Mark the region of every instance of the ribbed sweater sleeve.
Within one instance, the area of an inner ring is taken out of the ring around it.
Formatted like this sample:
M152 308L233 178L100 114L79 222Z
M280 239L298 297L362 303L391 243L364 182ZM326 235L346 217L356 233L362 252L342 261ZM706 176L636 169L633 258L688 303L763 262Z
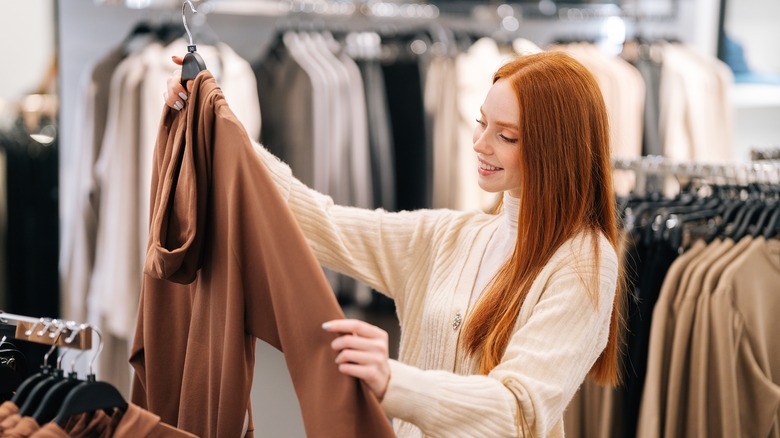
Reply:
M255 147L292 211L317 259L325 266L362 281L377 290L397 300L411 287L407 280L411 278L420 279L418 267L428 265L433 258L435 249L434 241L452 217L454 212L443 210L421 210L392 213L379 209L373 210L335 205L332 198L309 188L293 176L289 166L281 161L260 145L255 143Z
M589 245L566 245L546 266L532 287L518 321L520 326L513 335L501 361L487 376L475 375L464 376L442 371L425 371L396 362L391 362L391 378L382 405L388 415L414 423L427 435L453 437L488 436L492 437L517 436L549 436L561 419L565 408L606 345L617 276L617 258L610 245L601 243L600 272L596 273L590 267L594 255ZM600 275L599 288L595 297L587 292L585 285L594 274Z

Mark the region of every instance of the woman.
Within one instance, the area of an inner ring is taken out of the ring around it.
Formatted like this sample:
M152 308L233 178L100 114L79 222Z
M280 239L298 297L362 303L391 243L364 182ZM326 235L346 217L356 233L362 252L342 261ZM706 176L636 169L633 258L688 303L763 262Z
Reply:
M332 199L300 184L287 166L261 147L257 147L321 264L356 278L394 299L401 327L399 361L388 359L388 333L358 319L329 321L322 327L336 335L331 347L338 352L336 363L342 373L362 379L381 401L399 436L493 437L506 436L563 436L563 411L587 375L600 383L615 384L618 380L620 277L616 249L618 241L605 104L594 77L580 64L564 53L550 52L518 58L499 68L479 113L473 137L480 188L504 195L495 213L426 210L392 213L333 205ZM175 109L184 108L186 94L177 77L169 79L166 103Z

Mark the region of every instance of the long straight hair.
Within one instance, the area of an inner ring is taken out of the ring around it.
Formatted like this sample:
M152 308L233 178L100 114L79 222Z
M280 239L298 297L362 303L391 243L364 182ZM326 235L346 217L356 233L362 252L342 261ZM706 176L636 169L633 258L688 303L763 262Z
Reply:
M464 329L463 345L472 356L479 355L479 371L485 375L499 363L511 337L520 310L533 282L547 263L564 242L581 232L590 233L595 253L595 273L585 286L594 299L598 299L599 233L603 234L617 252L618 244L617 215L612 182L607 113L600 89L594 77L578 62L562 52L545 52L518 58L501 67L494 75L493 83L499 80L509 81L516 93L519 104L519 157L522 186L519 202L518 233L514 251L488 285ZM623 288L619 279L613 305L607 346L590 370L589 376L600 384L616 384L620 381L618 361Z

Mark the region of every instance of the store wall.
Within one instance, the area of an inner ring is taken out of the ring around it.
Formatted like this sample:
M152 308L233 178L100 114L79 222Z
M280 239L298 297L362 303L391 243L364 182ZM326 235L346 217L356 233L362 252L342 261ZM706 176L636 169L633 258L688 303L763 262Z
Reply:
M737 159L744 162L750 160L752 150L780 150L780 126L777 122L780 118L780 57L778 53L777 43L780 39L780 0L727 0L724 27L725 32L744 49L745 61L751 72L769 76L768 83L741 83L735 85L733 98L734 116L734 142Z
M745 48L746 61L751 68L759 72L780 74L780 58L777 45L780 40L780 1L774 0L727 0L726 16L724 26L725 30Z
M0 58L3 66L0 70L0 100L15 100L35 90L44 77L55 56L55 27L54 0L3 0L0 4Z

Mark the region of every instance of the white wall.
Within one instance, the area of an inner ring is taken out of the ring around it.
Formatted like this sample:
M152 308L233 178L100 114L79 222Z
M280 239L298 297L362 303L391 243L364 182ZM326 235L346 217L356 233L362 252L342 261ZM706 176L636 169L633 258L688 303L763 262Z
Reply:
M55 55L55 27L54 0L1 0L0 5L0 61L3 66L0 70L0 100L14 100L35 90L43 79Z
M743 45L747 62L750 68L759 72L780 74L780 58L777 45L780 40L780 0L728 0L726 18L724 26L729 35Z
M745 58L749 68L756 73L780 75L780 58L778 54L777 43L780 39L780 0L728 0L724 27L728 35L743 46ZM780 85L754 84L736 84L732 101L734 105L734 141L737 159L744 162L751 160L751 150L775 150L780 148L780 126L777 122L780 118Z

